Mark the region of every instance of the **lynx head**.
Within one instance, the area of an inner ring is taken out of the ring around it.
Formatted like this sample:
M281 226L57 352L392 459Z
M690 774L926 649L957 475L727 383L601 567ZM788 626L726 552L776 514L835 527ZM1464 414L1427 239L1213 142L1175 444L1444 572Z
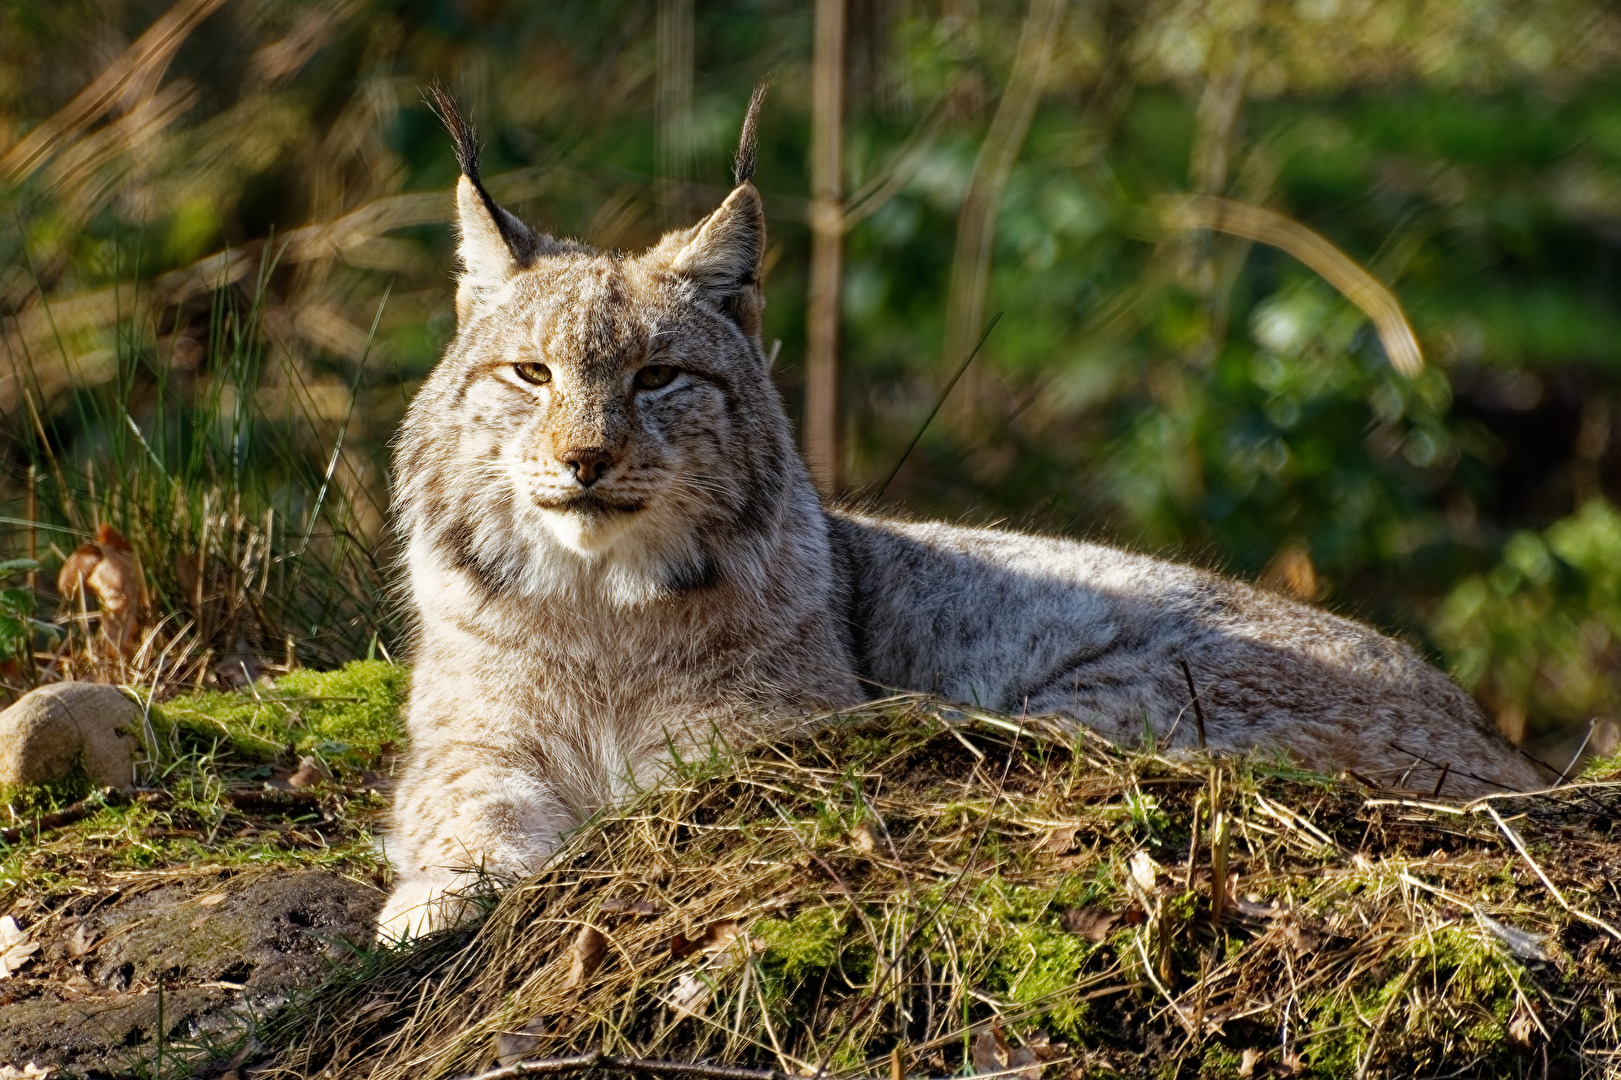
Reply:
M699 587L738 572L740 556L777 542L782 512L809 492L760 343L762 260L765 242L762 200L750 181L760 92L751 100L737 162L736 187L713 214L638 254L599 251L533 230L495 203L479 180L477 142L448 95L434 89L435 103L456 141L461 171L457 192L461 271L456 301L458 333L408 412L396 461L401 522L410 535L414 559L423 545L490 593L545 594L593 582L626 602Z

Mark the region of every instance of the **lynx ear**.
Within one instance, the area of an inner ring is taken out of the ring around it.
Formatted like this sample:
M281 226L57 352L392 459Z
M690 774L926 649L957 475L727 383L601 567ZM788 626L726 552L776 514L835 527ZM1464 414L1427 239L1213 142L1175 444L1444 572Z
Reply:
M696 227L670 261L669 269L695 283L701 294L735 321L748 337L759 336L760 283L765 237L763 206L759 193L747 182L730 193L722 206Z
M655 257L662 257L671 270L693 282L705 298L716 305L758 344L763 303L760 286L765 245L764 203L751 182L757 158L757 123L767 87L763 83L755 88L745 113L734 171L735 188L719 208L696 227L667 235L654 250Z
M453 98L437 84L428 88L430 103L454 138L461 175L457 187L458 254L463 266L458 285L456 304L458 321L465 323L483 299L501 288L516 273L531 264L536 256L552 244L548 237L532 231L511 214L496 204L482 185L479 174L479 150L475 134L461 114Z

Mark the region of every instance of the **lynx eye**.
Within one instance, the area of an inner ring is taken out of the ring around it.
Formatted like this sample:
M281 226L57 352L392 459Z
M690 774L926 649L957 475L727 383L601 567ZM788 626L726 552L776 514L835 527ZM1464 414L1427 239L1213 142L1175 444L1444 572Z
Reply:
M519 378L533 385L544 385L552 382L552 373L546 364L535 361L516 362L513 366L515 372Z
M639 370L635 377L635 384L638 389L653 390L662 388L670 384L679 373L679 368L672 365L661 365L648 365Z

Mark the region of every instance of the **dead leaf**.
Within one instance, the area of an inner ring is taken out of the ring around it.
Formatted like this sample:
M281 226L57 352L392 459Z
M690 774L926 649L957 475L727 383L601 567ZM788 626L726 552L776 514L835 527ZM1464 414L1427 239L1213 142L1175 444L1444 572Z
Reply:
M109 525L104 524L99 527L95 540L82 545L69 555L58 574L58 591L69 600L79 599L88 609L91 596L98 602L101 631L121 655L132 656L140 635L139 612L144 596L142 581L136 567L133 552L127 540Z
M1010 1049L1003 1036L999 1022L993 1022L990 1026L981 1030L975 1037L971 1045L971 1061L975 1075L1001 1072L1007 1067Z
M1063 1044L1051 1044L1049 1035L1043 1030L1038 1030L1027 1037L1023 1046L1013 1047L1007 1042L999 1021L993 1021L990 1026L981 1030L975 1037L971 1046L971 1059L975 1075L1006 1073L1014 1069L1019 1080L1040 1080L1043 1065L1062 1056L1067 1047Z
M24 1066L20 1068L7 1064L0 1064L0 1080L45 1080L53 1074L53 1069L30 1061Z
M1522 1047L1531 1047L1538 1029L1536 1018L1522 997L1518 1002L1507 1027L1507 1032L1511 1041Z
M877 838L872 826L869 822L863 821L851 831L850 838L852 845L861 852L870 854L877 849Z
M1061 1057L1068 1048L1066 1044L1052 1044L1048 1033L1042 1028L1025 1036L1024 1045L1012 1050L1008 1058L1009 1067L1018 1069L1020 1080L1040 1080L1043 1065Z
M211 913L205 912L190 920L188 924L189 929L198 929L208 922L211 917Z
M216 892L203 895L196 900L197 905L206 907L215 906L227 899L227 893Z
M1283 918L1283 938L1297 956L1316 951L1322 945L1322 935L1310 926L1302 925L1292 914Z
M87 923L81 922L75 928L74 932L66 941L66 950L70 958L77 958L84 955L90 951L95 943L94 935Z
M1156 888L1158 865L1146 851L1140 850L1132 854L1129 860L1130 872L1133 880L1146 896L1152 896Z
M573 989L581 987L600 965L605 955L607 943L603 934L593 926L584 925L573 942L570 970L564 988Z
M1067 932L1096 943L1104 941L1120 919L1120 914L1107 911L1099 907L1072 908L1065 911L1061 920L1063 929Z
M710 987L697 972L688 971L678 979L667 1000L676 1011L695 1016L705 1007L711 995Z
M544 1017L537 1017L510 1031L496 1032L496 1052L498 1065L504 1068L534 1055L541 1045L542 1037L550 1031Z
M1305 1067L1302 1054L1295 1051L1285 1051L1281 1057L1278 1070L1280 1076L1292 1076L1304 1071Z
M313 757L305 756L300 758L299 766L287 779L287 783L294 788L302 788L314 785L331 778Z
M1046 850L1053 854L1062 855L1074 850L1078 826L1065 826L1054 829L1050 832L1045 844Z
M1245 1048L1241 1055L1241 1061L1237 1076L1245 1078L1253 1076L1256 1067L1264 1056L1264 1051L1254 1048Z
M645 900L632 901L611 899L603 902L600 910L604 915L653 916L659 914L661 909L655 903Z
M27 933L20 929L14 918L8 915L0 919L0 979L7 978L27 964L40 947L38 943L27 941Z
M670 948L673 958L680 959L694 951L715 952L725 948L735 940L739 932L737 920L719 920L709 924L702 935L693 939L689 939L679 932L672 936Z

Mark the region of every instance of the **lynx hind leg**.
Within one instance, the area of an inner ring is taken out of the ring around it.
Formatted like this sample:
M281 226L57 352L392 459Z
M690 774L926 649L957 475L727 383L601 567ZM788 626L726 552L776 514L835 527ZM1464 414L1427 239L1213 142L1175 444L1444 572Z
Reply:
M540 867L565 833L579 822L545 779L505 764L476 760L489 754L465 747L415 755L409 764L396 797L391 828L383 848L397 875L395 888L379 919L378 939L398 942L462 922L477 911L467 896L483 884L505 884Z

